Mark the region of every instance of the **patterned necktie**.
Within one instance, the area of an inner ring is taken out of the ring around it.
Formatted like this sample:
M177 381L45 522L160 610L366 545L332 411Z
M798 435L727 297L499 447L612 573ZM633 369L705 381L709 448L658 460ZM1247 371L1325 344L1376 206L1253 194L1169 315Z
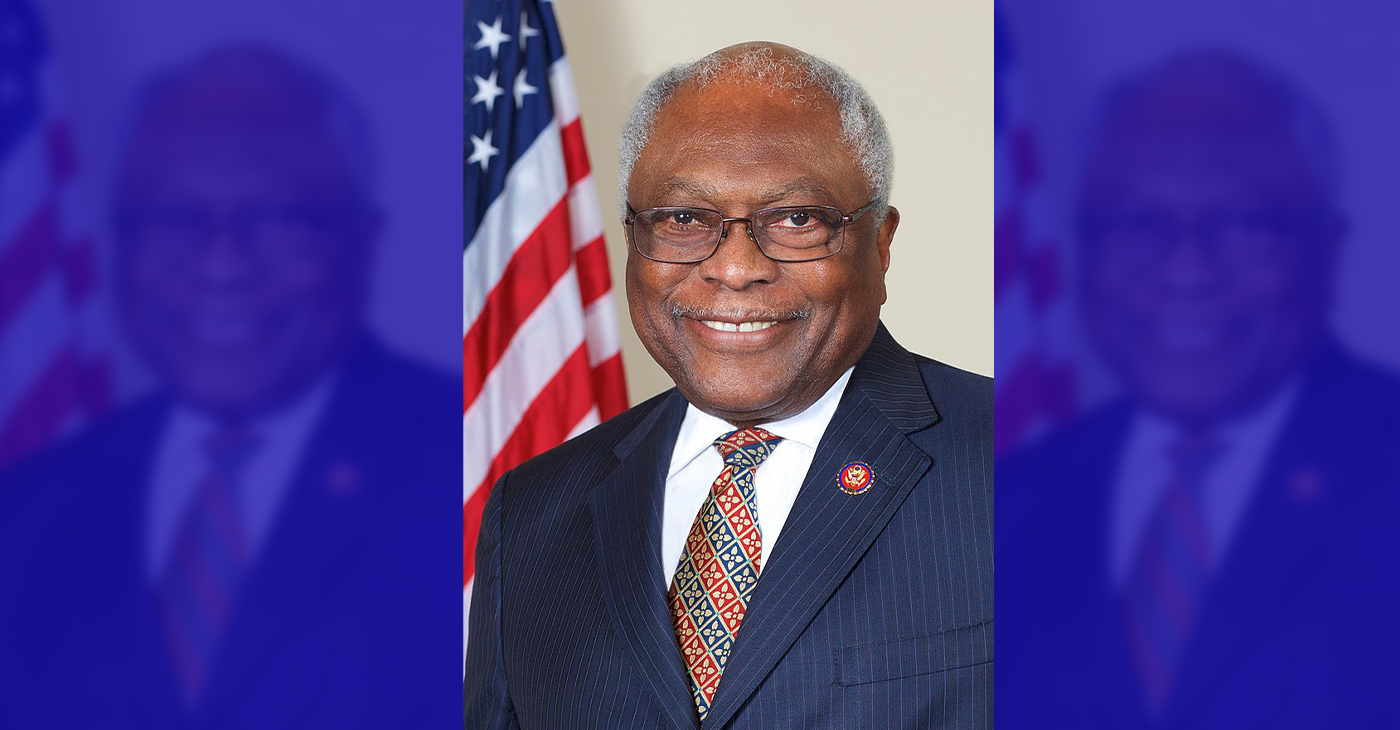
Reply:
M226 431L212 437L205 448L209 468L179 526L167 562L165 577L160 589L159 604L168 649L186 707L195 708L204 695L213 661L231 616L238 589L249 562L249 545L238 506L236 484L257 443L247 431Z
M1221 444L1205 436L1182 438L1170 451L1173 471L1153 515L1143 532L1123 597L1122 614L1130 652L1142 686L1149 711L1158 717L1164 708L1186 643L1195 623L1208 578L1214 554L1201 505L1202 484L1209 468L1222 452Z
M692 694L701 720L705 719L757 580L760 568L761 532L758 524L753 475L782 439L762 429L753 427L730 432L713 442L725 462L691 528L668 597L674 628L691 683Z

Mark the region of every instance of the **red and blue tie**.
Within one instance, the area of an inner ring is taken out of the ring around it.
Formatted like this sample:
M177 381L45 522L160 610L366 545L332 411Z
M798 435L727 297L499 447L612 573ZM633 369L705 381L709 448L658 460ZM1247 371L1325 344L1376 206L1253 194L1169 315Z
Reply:
M674 627L701 721L705 720L760 572L761 532L757 517L754 482L754 473L783 439L760 428L753 427L732 431L713 442L725 462L691 528L668 597Z
M1209 537L1201 501L1204 476L1222 451L1219 443L1205 436L1186 437L1172 447L1171 457L1173 472L1142 537L1123 597L1123 617L1130 653L1136 667L1149 711L1155 716L1163 712L1185 647L1197 620L1197 613L1210 576L1214 548Z
M257 444L248 432L230 430L217 435L208 442L206 452L210 467L177 531L159 597L160 608L167 646L187 710L195 708L203 697L211 669L232 614L237 594L248 567L250 553L244 524L240 516L236 487L241 473Z

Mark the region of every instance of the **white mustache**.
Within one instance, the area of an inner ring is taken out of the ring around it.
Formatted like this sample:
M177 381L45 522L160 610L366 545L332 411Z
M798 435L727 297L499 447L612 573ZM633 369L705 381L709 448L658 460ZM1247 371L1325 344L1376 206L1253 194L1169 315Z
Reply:
M812 313L808 310L790 310L778 312L747 309L731 309L687 307L677 304L673 304L670 313L676 317L688 317L703 320L750 321L779 321L793 319L808 319Z

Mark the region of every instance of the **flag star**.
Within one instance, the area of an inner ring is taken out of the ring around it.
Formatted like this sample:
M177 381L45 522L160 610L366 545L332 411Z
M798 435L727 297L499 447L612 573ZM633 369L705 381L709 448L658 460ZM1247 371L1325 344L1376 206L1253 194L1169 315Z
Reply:
M540 35L540 31L530 26L528 22L528 14L522 10L521 28L520 31L521 49L524 50L530 37L536 37Z
M481 20L477 24L482 36L474 45L474 49L490 48L493 60L497 59L500 45L510 40L510 36L502 31L502 17L498 16L493 25L488 26Z
M488 168L490 158L498 154L501 150L491 145L492 130L487 129L484 138L471 135L471 140L473 147L473 151L466 164L480 163L483 174Z
M539 89L530 85L526 80L527 68L521 68L515 80L513 87L513 92L517 108L518 110L523 104L523 100L526 95L537 93Z
M472 104L485 102L488 113L493 110L494 100L506 92L497 84L498 71L493 70L489 78L484 79L478 76L472 77L477 85L477 91L471 100Z

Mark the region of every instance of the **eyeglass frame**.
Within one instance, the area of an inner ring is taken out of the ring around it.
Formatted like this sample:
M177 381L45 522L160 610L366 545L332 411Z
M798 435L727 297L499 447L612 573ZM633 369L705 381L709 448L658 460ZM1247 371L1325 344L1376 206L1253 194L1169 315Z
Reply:
M637 210L627 201L627 214L622 221L626 231L628 242L637 253L648 260L662 263L683 265L700 263L714 256L727 237L730 223L742 222L749 237L765 257L780 263L803 263L825 259L838 254L844 247L844 229L882 201L877 197L848 214L833 206L817 205L778 206L752 211L748 217L725 217L723 213L714 209L690 206L666 206ZM698 259L687 261L673 261L649 257L636 245L632 225L642 213L665 210L679 210L708 211L722 216L719 223L720 235L707 255ZM753 218L766 211L813 209L834 210L840 217L838 226L832 237L841 235L842 239L836 250L814 258L793 260L780 259L770 255L759 241L753 229Z

